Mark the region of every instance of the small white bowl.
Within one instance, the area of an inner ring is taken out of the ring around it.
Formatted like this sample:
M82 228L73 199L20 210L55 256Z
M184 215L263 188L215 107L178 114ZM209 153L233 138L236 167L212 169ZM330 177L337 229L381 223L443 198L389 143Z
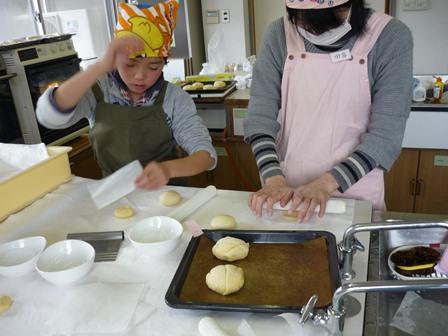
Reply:
M36 269L43 278L52 283L58 285L68 285L82 278L87 275L93 266L95 255L95 249L89 244L81 240L63 240L52 245L43 251L36 264Z
M148 255L157 256L166 254L174 250L179 243L183 230L183 225L173 218L162 216L156 216L147 218L137 223L131 230L129 235L129 239L136 249Z
M18 277L30 273L34 270L37 259L44 249L46 245L46 238L39 236L20 239L0 245L0 274L7 277Z

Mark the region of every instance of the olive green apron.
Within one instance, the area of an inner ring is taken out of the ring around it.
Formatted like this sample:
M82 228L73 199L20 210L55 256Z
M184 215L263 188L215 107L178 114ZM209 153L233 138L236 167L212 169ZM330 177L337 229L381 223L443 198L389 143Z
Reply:
M104 176L111 174L125 165L138 159L144 168L151 161L164 161L178 158L176 144L174 140L163 109L163 103L167 85L166 80L153 105L140 107L124 106L104 102L104 96L98 85L94 85L92 89L97 101L95 112L95 123L90 132L90 140L95 156Z

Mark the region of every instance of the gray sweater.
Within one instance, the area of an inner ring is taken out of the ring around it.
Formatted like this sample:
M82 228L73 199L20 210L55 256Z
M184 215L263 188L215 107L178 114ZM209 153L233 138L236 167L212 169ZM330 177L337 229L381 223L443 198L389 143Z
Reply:
M163 104L163 108L169 125L172 131L172 135L177 144L180 146L189 154L202 150L209 152L213 158L215 163L211 170L216 166L217 160L217 155L212 143L211 138L207 129L200 118L197 114L195 105L191 97L178 86L168 83ZM52 98L53 92L51 88L45 91L43 95L39 98L36 111L38 121L44 126L51 129L66 128L76 123L82 118L87 118L91 128L95 123L95 116L94 112L97 103L92 90L89 90L81 99L73 111L68 112L59 110L55 105ZM99 81L100 87L104 95L104 101L107 103L124 105L128 104L113 80L108 76L106 76ZM155 101L159 91L155 91L146 105L151 106Z
M402 23L396 19L392 19L386 26L368 56L368 70L372 96L371 120L366 133L362 135L360 144L355 148L352 155L343 162L337 164L338 168L331 171L341 187L339 191L345 191L363 176L359 171L353 171L352 161L362 159L361 165L365 167L379 166L386 170L390 169L400 152L406 122L409 115L412 98L412 66L413 42L410 30ZM250 98L248 116L244 123L245 137L246 141L254 144L263 141L266 146L268 138L275 139L280 126L277 121L278 112L281 106L281 85L283 70L287 54L283 17L273 22L265 32L261 49L258 55L254 70ZM276 153L275 147L272 143L269 148L260 145L256 148L264 147L263 155L269 154L265 160L254 150L260 172L263 178L281 174L281 170L273 157ZM351 49L356 41L356 35L342 41L337 49ZM309 42L305 39L305 45L307 52L316 53L327 53ZM348 176L342 176L344 171ZM260 135L268 137L263 139ZM267 169L267 174L262 173ZM364 174L370 170L366 169Z

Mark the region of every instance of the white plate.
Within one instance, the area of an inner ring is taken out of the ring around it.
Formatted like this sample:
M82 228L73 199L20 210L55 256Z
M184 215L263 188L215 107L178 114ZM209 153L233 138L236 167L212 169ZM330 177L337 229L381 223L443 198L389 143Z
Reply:
M414 280L425 279L444 278L448 278L448 275L446 275L436 271L429 275L425 276L418 276L408 277L403 275L399 273L395 270L395 265L396 264L391 261L391 255L398 251L411 249L411 248L420 246L425 247L431 247L428 245L405 245L394 249L393 251L389 253L388 260L388 264L389 268L395 277L402 280ZM440 248L433 248L439 251L440 253Z

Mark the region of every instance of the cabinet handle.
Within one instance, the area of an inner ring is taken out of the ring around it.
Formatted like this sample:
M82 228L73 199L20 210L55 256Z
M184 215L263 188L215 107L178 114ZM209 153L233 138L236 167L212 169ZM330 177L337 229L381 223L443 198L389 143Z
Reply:
M420 196L422 188L423 182L423 180L421 179L417 179L416 187L416 191L415 195L418 196Z
M411 179L410 182L409 188L410 188L409 192L410 196L415 196L416 183L416 179Z

